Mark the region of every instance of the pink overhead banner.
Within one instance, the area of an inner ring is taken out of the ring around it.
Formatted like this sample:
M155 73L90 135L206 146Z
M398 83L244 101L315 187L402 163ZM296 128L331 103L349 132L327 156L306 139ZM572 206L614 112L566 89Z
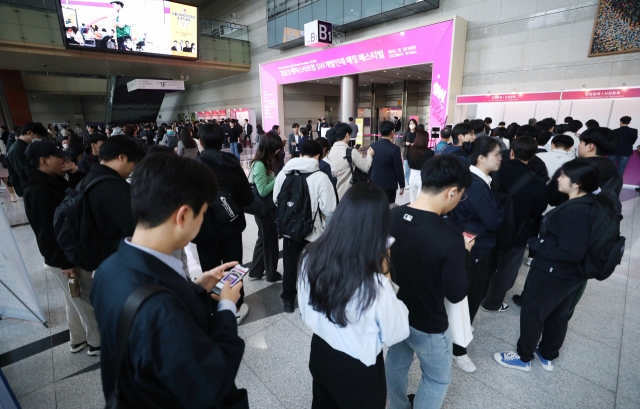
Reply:
M582 100L605 99L615 99L636 98L640 98L640 88L612 88L608 89L583 90L575 91L564 91L562 95L562 100Z
M490 94L484 95L468 95L458 96L456 99L457 104L469 104L501 102L525 102L548 101L559 101L561 97L561 92L555 92L521 93Z
M260 65L263 123L266 131L276 124L280 115L279 90L280 85L338 76L350 75L422 64L432 63L432 87L431 92L430 127L444 127L447 116L446 111L449 89L453 28L453 20L399 32L379 37L333 47L291 58Z

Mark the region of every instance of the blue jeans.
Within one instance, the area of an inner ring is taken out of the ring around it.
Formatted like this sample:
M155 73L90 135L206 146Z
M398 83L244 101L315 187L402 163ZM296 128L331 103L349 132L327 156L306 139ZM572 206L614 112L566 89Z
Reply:
M240 159L240 154L238 151L238 142L231 142L230 145L230 153L234 155L239 159Z
M630 158L629 156L622 156L610 155L609 157L614 163L618 169L618 172L621 177L625 174L624 173L625 169Z
M410 184L409 183L410 175L410 167L409 169L408 161L405 159L403 163L404 163L404 173L406 185Z
M401 342L390 347L386 358L385 367L387 387L390 404L390 409L410 409L411 405L407 397L408 373L415 353L418 357L422 373L421 381L413 403L413 407L423 409L436 409L441 408L449 385L451 383L452 343L450 331L438 334L430 334L422 332L410 327L410 334L408 338Z

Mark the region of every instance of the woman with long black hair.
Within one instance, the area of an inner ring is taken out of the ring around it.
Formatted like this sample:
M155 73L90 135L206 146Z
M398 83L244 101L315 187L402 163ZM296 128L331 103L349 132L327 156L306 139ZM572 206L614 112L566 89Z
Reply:
M404 169L405 181L407 185L409 184L410 172L410 168L408 162L407 155L410 147L414 145L418 130L418 124L416 120L412 118L409 122L409 129L405 132L401 141L402 153Z
M429 139L429 134L423 131L417 131L413 145L408 148L406 156L410 172L409 180L410 202L411 204L417 199L418 195L422 189L421 171L425 162L434 156L433 150L428 147Z
M258 238L255 245L251 267L249 273L250 280L261 280L265 274L268 282L282 281L282 275L276 271L278 262L278 254L279 250L275 214L275 210L268 215L264 217L254 215L258 230ZM251 169L249 175L249 183L255 185L259 195L264 198L268 198L272 202L272 194L275 183L275 174L278 164L278 154L282 147L282 140L278 134L272 131L264 135L261 139L254 158L251 162Z
M549 212L544 218L540 236L529 239L528 245L537 254L531 265L526 284L526 296L522 298L522 307L520 315L520 335L517 345L517 352L494 353L494 358L500 365L524 371L531 371L531 361L537 357L546 371L553 371L553 360L557 358L566 335L571 307L579 290L585 285L587 280L580 275L578 267L585 257L588 250L591 213L594 200L598 200L613 211L614 207L613 201L604 194L592 195L599 188L600 170L584 159L578 159L564 163L558 181L558 191L568 195L569 200Z
M196 159L198 155L198 151L197 144L192 136L192 132L189 128L185 127L180 131L179 137L179 141L177 147L175 148L178 156L184 156Z
M303 322L313 330L309 368L313 378L313 409L353 408L384 409L386 402L386 382L382 346L397 343L409 337L408 309L397 299L388 274L389 221L390 215L388 200L383 190L371 184L361 182L349 189L342 199L322 236L307 246L300 257L298 288L298 301Z

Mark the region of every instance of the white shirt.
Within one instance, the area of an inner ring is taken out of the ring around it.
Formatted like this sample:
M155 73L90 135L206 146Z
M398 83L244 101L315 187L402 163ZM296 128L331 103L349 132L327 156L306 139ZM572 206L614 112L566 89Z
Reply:
M378 277L380 284L377 297L373 303L367 310L356 318L355 303L353 299L347 306L346 313L349 323L343 328L329 321L324 314L315 311L309 303L309 285L307 280L298 282L298 302L302 319L307 326L334 349L343 352L360 361L367 366L374 365L383 345L391 346L406 339L409 335L408 309L396 296L389 279L379 273Z
M549 152L543 152L535 154L545 163L550 178L553 177L556 172L563 164L572 160L573 158L570 152L560 149L556 149Z
M580 140L576 135L575 133L571 132L565 132L563 135L569 136L573 139L574 143L573 147L569 150L569 155L571 159L574 159L578 157L578 152L577 152L579 144L580 144ZM553 137L545 146L546 150L548 151L552 151L552 148L551 144L553 140ZM551 172L549 172L549 176L552 176Z
M491 186L492 178L487 175L474 165L470 165L470 171L480 177L489 187Z

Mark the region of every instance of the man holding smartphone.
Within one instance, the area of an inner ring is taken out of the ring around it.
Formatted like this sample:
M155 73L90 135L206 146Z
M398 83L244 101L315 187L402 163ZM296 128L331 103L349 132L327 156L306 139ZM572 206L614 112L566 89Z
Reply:
M119 250L103 262L96 272L91 299L102 336L102 355L101 364L103 391L107 400L114 393L116 377L118 321L126 300L137 288L151 283L165 287L170 291L157 293L142 305L138 311L127 341L127 349L118 383L119 397L125 407L229 407L248 408L246 391L237 389L234 382L244 351L244 342L237 334L236 303L240 296L241 282L232 287L227 283L218 297L209 293L223 276L224 270L237 265L235 261L205 272L194 283L186 278L181 261L171 256L174 250L184 248L198 233L208 206L216 197L217 183L212 171L201 163L188 158L169 155L150 155L137 166L132 178L131 207L137 223L133 236L120 242Z

